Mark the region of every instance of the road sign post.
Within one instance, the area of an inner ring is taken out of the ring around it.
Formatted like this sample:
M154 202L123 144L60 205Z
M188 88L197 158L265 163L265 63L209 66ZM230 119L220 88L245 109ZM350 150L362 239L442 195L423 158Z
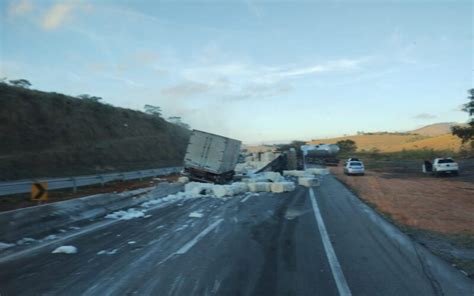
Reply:
M31 193L31 200L36 201L44 201L48 200L48 194L47 190L48 188L48 183L44 182L37 182L39 183L34 183L32 184Z

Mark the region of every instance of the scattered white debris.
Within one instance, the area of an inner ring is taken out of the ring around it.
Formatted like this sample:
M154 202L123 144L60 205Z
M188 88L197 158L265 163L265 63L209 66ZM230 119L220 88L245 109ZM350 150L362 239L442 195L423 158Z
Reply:
M128 241L128 243L129 245L136 244L136 241Z
M45 241L50 240L54 240L58 238L57 235L51 234L53 235L49 235L42 240L47 240Z
M105 218L115 219L124 220L128 220L145 216L143 211L138 210L134 208L131 208L126 211L120 210L107 215Z
M204 215L202 213L198 212L194 212L190 213L188 217L195 218L202 218Z
M79 227L72 226L70 227L69 228L69 229L74 230L78 230L81 228Z
M329 174L329 169L325 168L310 168L305 170L307 171L305 172L308 172L315 175L325 175Z
M189 178L185 176L182 176L178 178L178 183L180 183L184 184L189 183L190 179Z
M168 195L168 196L144 202L141 206L147 208L160 204L167 202L169 202L179 200L184 198L185 196L183 192L179 192L176 194Z
M194 182L190 182L185 185L185 192L192 197L199 197L204 195L208 195L212 194L212 190L215 185L214 184L204 183Z
M112 255L116 253L117 251L117 249L112 249L114 250L105 251L107 250L102 250L97 253L97 255Z
M189 226L186 224L183 225L175 229L175 231L180 231L185 229Z
M142 217L146 219L152 217L152 215L148 214L149 215L144 215L146 216Z
M59 232L63 233L68 232L64 229L59 229Z
M271 187L272 183L290 183L294 186L293 182L288 182L280 173L274 172L265 172L258 174L254 174L247 176L242 181L244 182L236 182L226 185L220 185L208 183L192 182L186 183L184 187L184 192L180 192L160 198L150 200L141 204L141 207L147 208L167 202L179 201L178 206L182 206L184 201L189 199L207 197L215 197L223 200L249 192L268 192L272 191ZM117 215L120 217L126 217L130 216L122 211L118 211L107 216L109 218L118 218ZM140 217L145 216L141 213L136 211L133 213ZM284 191L290 190L287 184Z
M312 177L299 177L298 180L298 184L307 187L318 186L320 185L320 181L318 178Z
M19 240L18 240L16 244L19 245L30 244L36 242L36 240L35 239L26 237L27 238L23 238Z
M73 254L77 253L77 248L74 246L62 246L57 248L51 253L60 253L69 254Z
M280 193L284 192L293 191L295 188L295 184L292 182L278 182L276 183L272 183L271 186L271 191L275 193Z
M6 243L0 242L0 250L2 250L10 248L15 246L15 244L10 243Z

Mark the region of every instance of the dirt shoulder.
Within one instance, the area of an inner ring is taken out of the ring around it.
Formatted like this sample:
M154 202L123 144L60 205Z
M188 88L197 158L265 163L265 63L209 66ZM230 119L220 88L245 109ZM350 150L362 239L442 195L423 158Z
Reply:
M365 176L345 176L342 167L331 168L332 173L343 183L347 186L360 198L396 224L404 231L420 243L468 273L470 277L474 277L474 173L468 170L461 173L460 178L452 177L437 178L417 172L403 172L389 168L379 168L367 171Z

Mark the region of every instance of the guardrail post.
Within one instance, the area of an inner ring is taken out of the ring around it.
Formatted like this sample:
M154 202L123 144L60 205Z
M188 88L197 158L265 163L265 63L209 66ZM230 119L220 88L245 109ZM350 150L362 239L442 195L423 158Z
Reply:
M76 178L72 177L74 178L71 178L73 185L73 193L77 193L77 183Z

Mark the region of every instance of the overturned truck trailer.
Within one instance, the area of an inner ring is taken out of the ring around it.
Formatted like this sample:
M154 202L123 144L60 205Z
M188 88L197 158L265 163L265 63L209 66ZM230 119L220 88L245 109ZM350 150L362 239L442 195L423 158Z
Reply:
M209 133L197 130L193 130L188 145L184 161L184 175L189 177L192 180L206 182L212 182L221 184L232 180L234 174L234 170L238 160L240 153L241 142L237 140Z

